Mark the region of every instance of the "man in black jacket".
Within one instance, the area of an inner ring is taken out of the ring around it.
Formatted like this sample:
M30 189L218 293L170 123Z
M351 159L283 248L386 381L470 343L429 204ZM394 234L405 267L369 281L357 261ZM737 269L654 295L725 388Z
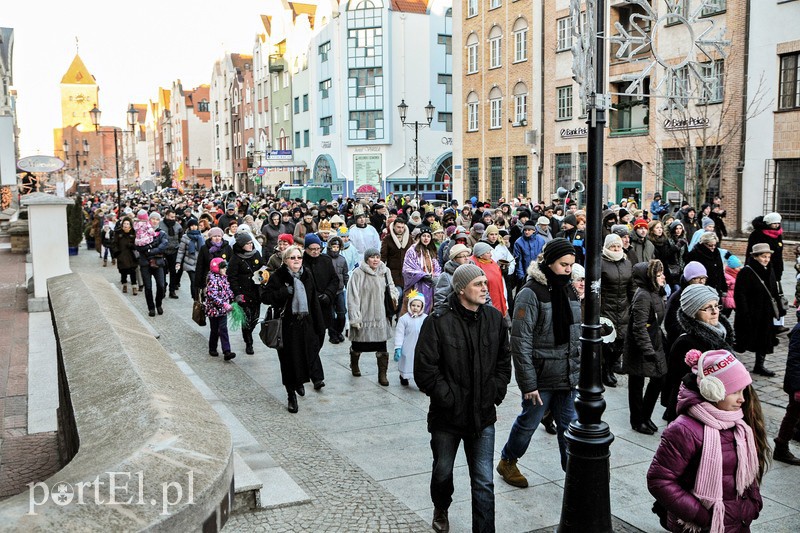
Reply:
M449 530L448 512L453 492L453 466L459 444L463 439L472 485L472 517L473 531L494 531L494 495L493 472L495 406L500 404L505 396L511 373L510 355L506 331L501 314L493 307L485 304L488 291L487 280L482 270L468 262L458 267L453 274L452 283L453 291L445 307L437 309L424 321L415 352L414 375L417 386L431 398L428 419L428 430L431 434L433 465L430 490L434 508L432 528L440 532Z
M323 315L325 326L320 337L320 346L324 345L325 331L332 326L333 312L333 307L338 289L339 279L334 267L331 257L326 254L322 254L322 240L314 233L308 233L304 239L304 246L303 267L311 271L314 281ZM315 389L319 388L315 382Z

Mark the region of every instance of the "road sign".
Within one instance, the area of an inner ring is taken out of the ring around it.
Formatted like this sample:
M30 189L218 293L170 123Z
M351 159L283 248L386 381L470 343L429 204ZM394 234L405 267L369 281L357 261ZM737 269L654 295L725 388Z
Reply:
M443 186L445 190L449 189L450 187L451 178L450 178L449 174L445 174L443 180Z
M264 176L266 172L266 168L262 166L260 166L257 168L257 172L258 176Z
M261 180L261 176L255 176L254 178L254 182L256 185L260 185L262 178Z

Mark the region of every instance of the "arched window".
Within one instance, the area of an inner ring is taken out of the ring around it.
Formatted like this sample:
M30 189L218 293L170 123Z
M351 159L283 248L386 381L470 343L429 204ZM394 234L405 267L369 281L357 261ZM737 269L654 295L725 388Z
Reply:
M514 62L527 61L527 53L528 47L527 43L528 27L527 20L523 17L518 17L513 25L514 47Z
M626 160L616 164L617 172L617 182L641 182L642 178L642 165L636 161L630 160Z
M468 117L467 125L468 123L467 131L477 131L479 126L479 98L476 92L472 91L467 97Z
M471 32L467 38L466 44L467 52L467 74L470 74L478 72L479 44L479 40L478 36L475 32Z
M502 91L496 86L489 92L490 116L490 129L496 129L502 127Z
M502 30L499 25L495 25L490 29L489 36L490 60L489 68L497 68L502 66Z
M526 125L527 121L528 89L525 83L520 82L515 85L513 90L514 100L514 121L515 125Z

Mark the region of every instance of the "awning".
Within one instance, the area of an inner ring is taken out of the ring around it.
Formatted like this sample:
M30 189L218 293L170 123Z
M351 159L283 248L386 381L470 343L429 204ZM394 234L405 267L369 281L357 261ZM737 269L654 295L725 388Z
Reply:
M266 160L261 162L261 165L269 170L302 170L308 167L305 161L279 161Z

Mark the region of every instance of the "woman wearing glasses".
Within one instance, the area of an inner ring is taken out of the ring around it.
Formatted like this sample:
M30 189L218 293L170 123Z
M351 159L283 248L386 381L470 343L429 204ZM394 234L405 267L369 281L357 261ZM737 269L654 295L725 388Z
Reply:
M623 360L623 370L629 375L628 394L631 426L633 430L643 434L652 435L657 431L657 426L652 422L651 417L662 387L663 379L667 372L667 365L664 350L664 342L661 327L665 315L664 290L666 279L663 265L660 260L653 259L648 262L641 262L633 265L632 276L637 289L631 302L630 318L624 343ZM646 391L644 387L645 378L650 378Z
M668 370L662 394L661 402L666 408L663 419L669 422L673 421L677 416L676 412L678 392L683 377L691 370L685 361L686 353L693 348L702 352L713 350L726 350L732 352L734 336L732 325L720 312L720 300L716 289L702 284L690 284L680 292L680 307L677 311L677 323L682 333L676 338L669 351Z
M290 246L283 252L283 264L271 277L262 291L261 298L262 302L271 306L283 316L282 322L284 347L277 351L280 363L282 382L286 389L288 397L288 410L292 413L298 412L297 394L305 396L304 384L309 381L313 382L315 390L320 390L324 385L324 373L319 355L321 347L319 340L324 334L324 321L312 274L303 267L303 253L298 246Z

